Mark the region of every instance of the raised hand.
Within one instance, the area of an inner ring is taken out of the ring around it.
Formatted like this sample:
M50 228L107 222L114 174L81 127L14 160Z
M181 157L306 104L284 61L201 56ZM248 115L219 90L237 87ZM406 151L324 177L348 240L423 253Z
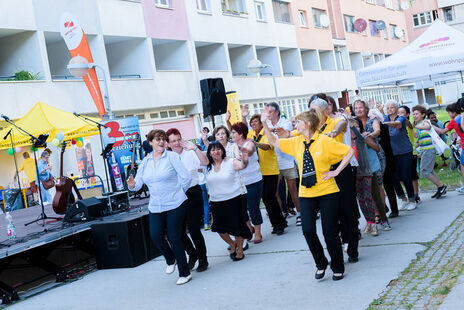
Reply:
M136 182L132 174L128 177L130 178L127 178L127 184L129 188L130 189L134 188L136 184Z
M241 107L242 117L245 118L249 115L249 109L248 105L244 105Z
M230 111L227 111L226 116L226 121L229 121L231 116L231 115Z
M290 136L288 132L284 129L280 127L276 127L274 132L276 133L279 138L288 138Z
M184 150L193 150L198 147L193 143L193 142L185 140L182 140L180 143Z

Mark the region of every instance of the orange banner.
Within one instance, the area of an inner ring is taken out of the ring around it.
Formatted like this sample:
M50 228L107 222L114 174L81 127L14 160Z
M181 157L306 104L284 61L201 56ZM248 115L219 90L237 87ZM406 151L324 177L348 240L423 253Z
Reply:
M61 17L60 32L69 50L72 57L79 56L84 57L89 63L93 63L93 60L89 45L84 32L72 14L65 12ZM100 88L96 72L94 68L91 68L83 78L84 81L96 106L101 119L106 112L103 99Z

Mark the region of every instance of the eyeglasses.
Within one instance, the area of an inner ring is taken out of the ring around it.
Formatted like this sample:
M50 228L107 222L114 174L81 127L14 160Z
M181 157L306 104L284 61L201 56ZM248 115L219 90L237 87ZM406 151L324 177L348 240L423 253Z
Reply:
M310 102L315 100L320 98L316 95L313 95L312 98L311 96L309 100Z

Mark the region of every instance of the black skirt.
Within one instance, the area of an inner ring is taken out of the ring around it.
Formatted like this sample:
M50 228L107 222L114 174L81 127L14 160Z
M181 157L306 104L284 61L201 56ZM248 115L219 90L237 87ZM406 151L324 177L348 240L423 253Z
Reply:
M225 201L215 202L211 201L212 221L211 231L221 233L227 233L233 236L242 237L246 239L250 239L252 235L246 223L248 219L248 216L246 208L246 203L243 203L244 195L240 195Z

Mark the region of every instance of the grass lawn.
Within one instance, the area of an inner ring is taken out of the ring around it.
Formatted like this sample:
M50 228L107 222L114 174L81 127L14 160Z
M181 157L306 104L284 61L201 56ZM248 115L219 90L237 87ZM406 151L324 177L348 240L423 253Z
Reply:
M455 189L461 187L462 180L461 175L458 169L450 171L449 167L443 167L443 161L441 157L437 155L436 159L436 163L439 165L435 168L435 172L443 184L447 184L450 189ZM419 178L419 186L421 190L432 190L436 189L435 185L427 179L423 178ZM443 122L449 121L450 119L447 112L446 113L445 107L441 109L436 109L435 112L439 120ZM448 149L445 153L446 158L450 158L450 153ZM449 159L447 162L449 163Z

